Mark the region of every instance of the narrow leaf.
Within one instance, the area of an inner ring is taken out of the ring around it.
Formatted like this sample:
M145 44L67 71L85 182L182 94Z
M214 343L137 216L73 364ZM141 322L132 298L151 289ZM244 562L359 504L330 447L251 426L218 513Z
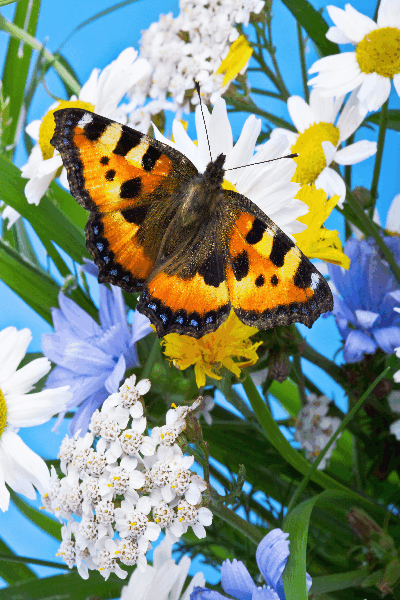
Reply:
M322 15L316 10L308 0L282 0L285 5L304 29L315 44L318 52L321 56L325 56L339 53L340 51L338 45L328 40L325 35L329 28L329 27Z
M22 29L9 21L0 15L0 30L5 31L18 40L22 41L33 49L38 51L43 50L44 57L50 62L64 83L69 86L72 91L77 95L79 95L80 89L80 84L71 74L69 70L58 60L56 56L44 48L44 45L37 40Z
M23 43L22 37L18 38L13 36L9 38L8 48L2 76L3 88L3 94L5 98L10 97L10 116L12 120L8 128L4 133L4 142L5 146L11 146L15 147L17 141L15 138L21 117L23 122L24 115L21 112L23 105L25 87L29 70L32 52L32 47ZM21 36L35 36L40 6L40 0L19 0L15 10L14 23L9 25L21 32ZM6 20L0 17L0 23Z
M387 111L387 128L392 129L396 131L400 131L400 109L391 109ZM363 123L364 126L367 122L379 125L380 121L380 116L381 112L380 111L373 113L368 116Z
M0 559L0 577L10 584L31 579L35 579L37 577L33 571L30 568L23 564L9 562L4 559ZM0 541L0 554L5 555L9 555L11 558L15 556L14 552L9 547L1 538Z

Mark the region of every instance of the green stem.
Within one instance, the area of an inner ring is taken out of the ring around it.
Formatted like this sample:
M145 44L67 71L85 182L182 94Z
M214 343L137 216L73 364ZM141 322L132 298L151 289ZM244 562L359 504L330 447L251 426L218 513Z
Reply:
M151 372L154 362L154 361L157 356L159 348L159 340L158 336L156 336L152 347L141 375L141 379L143 379L148 378Z
M50 567L52 568L56 568L69 571L69 567L65 564L28 557L9 555L11 554L0 553L0 560L8 562L13 562L29 564L33 564Z
M346 194L346 200L349 205L362 224L367 234L369 234L375 241L385 257L390 266L395 277L400 284L400 269L393 255L381 236L378 229L371 219L366 215L351 191L347 187Z
M370 192L371 196L371 205L369 209L369 215L372 220L377 196L377 191L383 155L385 137L387 126L387 120L389 97L386 102L382 106L380 116L379 131L378 135L377 150L375 160L373 175Z
M297 30L299 50L300 58L302 79L303 85L304 97L307 103L309 103L309 88L307 84L307 72L305 56L305 50L303 38L302 33L302 29L300 24L297 20Z
M271 19L268 19L267 23L268 33L268 41L267 41L264 32L264 39L266 43L266 48L271 58L273 65L275 69L276 76L279 84L279 88L286 102L290 95L285 84L278 65L276 58L276 49L272 42L272 38Z
M212 504L212 513L217 516L240 532L251 541L255 544L258 545L265 535L260 529L243 519L233 511L224 505L218 504Z
M250 92L250 93L254 94L263 95L274 98L284 101L284 100L281 94L257 88L251 87Z
M295 505L301 495L307 486L313 475L329 450L339 436L353 418L380 380L387 374L391 367L387 367L375 380L368 388L359 400L349 412L344 419L339 427L330 439L311 466L308 472L305 476L293 495L288 506L287 515L288 515Z
M303 407L306 403L305 384L301 366L301 357L299 353L293 355L293 367L298 380L297 383L300 399L302 405Z

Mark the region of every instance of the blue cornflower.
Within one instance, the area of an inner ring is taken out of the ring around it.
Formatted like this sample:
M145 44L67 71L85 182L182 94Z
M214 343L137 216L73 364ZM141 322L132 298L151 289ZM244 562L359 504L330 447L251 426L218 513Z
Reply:
M149 319L135 310L132 327L127 323L127 311L121 289L113 286L110 291L105 285L99 285L100 301L99 315L100 325L78 305L60 291L59 298L60 309L52 308L54 333L42 335L42 346L43 354L57 365L47 378L46 388L54 388L70 384L71 400L66 407L67 411L79 405L69 427L72 436L80 429L82 435L87 431L91 416L110 394L117 392L120 383L127 369L139 366L139 362L135 343L152 331ZM59 425L65 413L59 415L55 428Z
M400 347L400 314L393 309L400 304L400 287L389 266L373 240L359 240L351 239L346 242L344 251L351 260L350 268L345 272L341 267L328 264L329 273L339 295L334 294L334 307L333 311L339 331L344 341L343 355L346 363L354 363L361 360L365 354L374 354L379 347L387 354L392 354L396 347ZM394 256L397 263L400 264L400 238L386 236L384 240Z
M256 561L267 586L260 587L256 586L243 562L233 559L232 563L228 560L224 561L221 568L221 584L224 591L237 600L286 600L282 580L282 576L289 554L289 547L288 534L278 528L269 532L259 544L256 553ZM226 600L227 597L215 591L196 586L190 596L190 600ZM312 581L310 576L306 573L307 589L309 591Z

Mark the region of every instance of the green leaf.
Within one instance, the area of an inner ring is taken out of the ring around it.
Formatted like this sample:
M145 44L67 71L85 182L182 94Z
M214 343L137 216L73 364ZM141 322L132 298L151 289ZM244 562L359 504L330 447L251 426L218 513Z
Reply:
M0 576L9 584L15 583L26 580L33 579L37 577L31 569L24 564L9 562L4 559L0 559ZM11 559L15 554L1 538L0 541L0 553L4 555L9 555Z
M16 210L32 224L39 237L42 233L47 239L51 239L75 261L81 263L83 257L91 258L85 246L85 235L81 228L69 219L57 205L56 202L51 202L47 195L43 196L38 206L28 204L24 192L26 180L21 178L21 171L4 156L0 156L0 194L2 200ZM63 194L57 194L56 198L64 198ZM67 194L71 202L76 203L71 196Z
M54 57L59 64L65 69L65 72L69 73L70 80L62 78L62 82L64 86L68 98L73 95L78 95L75 85L71 85L70 82L71 80L76 82L80 86L81 86L78 75L69 62L63 55L58 52L54 52Z
M0 271L2 281L18 294L20 298L24 301L43 318L52 325L51 308L58 305L58 298L59 286L42 270L23 258L10 246L0 239Z
M348 571L348 572L322 576L317 577L313 577L312 588L312 593L316 595L354 587L359 587L361 583L368 575L368 567L361 567L353 571Z
M18 509L29 519L45 532L50 535L58 541L61 541L61 523L48 516L44 513L32 507L18 496L16 493L10 490L11 499Z
M325 56L339 53L340 51L338 45L328 40L325 35L329 28L329 27L322 15L314 8L308 0L282 0L285 5L304 29L315 44L318 52L321 56Z
M8 146L12 145L14 150L17 141L15 138L18 128L19 121L24 100L25 87L29 70L32 52L32 47L21 42L25 35L35 36L40 6L40 0L21 0L17 3L14 19L14 24L9 23L13 28L18 29L21 33L21 38L10 37L2 76L3 86L3 94L5 98L10 97L10 116L12 120L8 128L4 133L4 145ZM4 19L0 15L0 29Z
M89 579L83 580L77 571L64 574L40 579L35 581L15 583L6 588L0 590L0 600L85 600L88 598L97 598L109 600L111 598L120 598L122 586L126 585L126 581L118 578L115 574L111 574L107 581L96 571L90 571Z
M43 50L43 54L46 60L51 63L63 82L72 90L74 94L79 95L80 89L80 84L71 73L56 56L44 48L44 45L37 40L32 36L16 25L12 23L0 15L0 30L10 34L14 38L20 41L22 41L33 49L39 51Z
M291 445L281 432L278 425L273 418L251 379L248 375L243 382L243 386L253 409L266 436L270 443L275 447L285 460L299 472L305 476L310 470L310 463L296 450ZM314 471L310 480L327 490L334 490L347 493L356 502L361 504L372 513L376 514L377 510L380 516L386 512L384 508L374 504L371 500L360 495L328 475L320 471Z
M325 504L327 508L336 502L342 504L349 503L349 509L354 501L351 494L329 490L319 494L297 506L286 518L283 530L289 534L290 546L290 554L283 574L283 578L286 600L307 600L306 577L306 561L307 539L311 513L316 504ZM344 588L342 583L338 577L335 584L339 587L333 588L335 582L331 579L329 582L331 586L329 591L333 591ZM344 587L349 587L349 580L346 586ZM310 592L315 592L312 587Z
M3 6L13 3L21 1L22 0L0 0L0 9Z
M400 131L400 109L391 109L387 111L387 128L392 129L396 131ZM367 122L379 125L380 119L381 111L379 111L369 115L365 120L361 126L366 125Z

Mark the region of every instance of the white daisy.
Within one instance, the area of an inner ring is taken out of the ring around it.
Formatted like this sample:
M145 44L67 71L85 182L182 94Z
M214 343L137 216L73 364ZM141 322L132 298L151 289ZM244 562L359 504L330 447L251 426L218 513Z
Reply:
M254 164L283 156L287 143L285 136L277 136L259 147L254 155L255 145L261 129L261 120L252 115L246 121L238 141L233 146L233 137L224 99L218 99L211 115L203 104L203 112L206 125L205 129L200 106L196 107L196 124L198 143L197 145L191 140L180 121L173 121L173 134L174 142L164 137L153 124L156 138L182 152L196 167L200 172L204 172L207 165L211 161L207 137L210 143L212 160L222 153L227 157L224 166L226 170L223 187L233 190L249 198L258 206L288 235L302 232L306 227L295 219L308 212L308 207L302 202L294 198L300 187L297 183L291 182L296 166L292 158L270 163Z
M323 97L318 90L312 90L310 96L310 105L298 96L293 96L288 99L287 105L291 119L299 133L297 134L288 130L279 128L274 129L271 135L271 140L280 135L285 135L291 148L285 152L298 153L299 157L293 160L298 164L293 180L301 184L315 183L317 189L324 189L328 196L339 195L340 199L338 204L341 208L345 199L346 189L342 176L329 166L334 162L341 165L349 165L358 163L375 154L377 146L375 142L362 140L339 149L340 145L354 133L364 119L366 112L357 101L356 92L351 94L338 119L338 114L343 104L344 96L336 97Z
M21 167L21 177L30 179L25 188L25 193L28 203L38 205L41 198L47 190L52 180L59 176L62 184L68 189L68 183L65 169L60 154L51 146L50 141L54 132L55 124L53 114L55 110L74 107L83 108L119 122L127 123L127 110L131 110L133 106L126 104L118 106L128 89L148 76L151 70L149 63L143 58L137 58L138 53L132 48L127 48L109 65L102 71L95 68L79 93L79 100L74 96L68 101L55 102L49 109L43 119L33 121L26 127L26 131L32 139L38 142L33 148L26 164Z
M357 89L357 97L367 111L377 111L389 97L392 79L397 92L400 96L400 3L396 0L381 0L378 12L377 23L348 4L347 3L344 10L334 6L327 6L328 12L335 25L328 30L326 37L333 42L341 44L353 43L356 47L354 51L328 56L317 60L309 70L310 74L319 73L308 83L319 89L326 95L343 94Z
M187 577L191 562L190 557L184 556L177 565L172 557L172 544L166 537L154 551L153 558L153 565L148 567L144 573L137 568L131 576L127 586L123 587L121 593L121 600L131 600L133 597L136 600L189 600L194 587L199 586L201 587L205 585L205 580L202 572L197 572L182 596L182 590Z
M55 414L63 410L71 395L68 391L68 386L47 390L27 395L38 381L50 371L51 363L46 357L39 358L32 361L17 371L18 366L25 355L28 346L32 338L31 332L27 328L19 331L14 327L8 327L0 331L0 508L5 512L8 508L10 496L5 483L15 491L32 499L36 498L35 486L42 494L50 485L50 474L44 461L25 444L17 434L20 427L36 426L46 422Z

